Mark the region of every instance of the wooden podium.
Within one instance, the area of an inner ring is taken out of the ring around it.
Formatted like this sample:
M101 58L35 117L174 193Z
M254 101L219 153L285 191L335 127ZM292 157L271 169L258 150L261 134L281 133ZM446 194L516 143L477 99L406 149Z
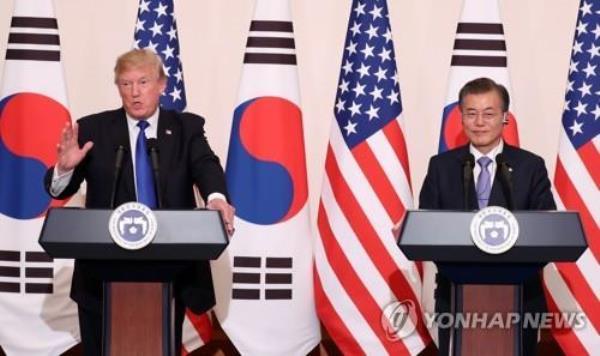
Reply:
M41 233L39 243L52 258L65 258L89 261L96 267L92 271L104 282L103 325L103 356L154 355L168 356L177 355L174 343L174 310L172 282L178 273L195 261L216 259L229 243L219 211L206 210L153 210L157 223L157 234L150 244L140 250L127 250L117 245L109 235L109 220L113 210L70 208L53 208L48 211Z
M509 250L500 254L483 253L472 241L470 229L471 222L476 212L420 210L407 211L400 234L399 246L408 259L416 261L434 261L440 273L451 281L451 312L454 316L464 313L490 314L499 312L503 315L519 315L520 322L508 327L489 328L485 327L464 328L456 323L450 326L450 354L455 355L523 355L522 340L523 303L522 286L524 282L533 277L549 262L575 262L587 247L584 234L578 214L574 212L513 211L519 226L517 243Z

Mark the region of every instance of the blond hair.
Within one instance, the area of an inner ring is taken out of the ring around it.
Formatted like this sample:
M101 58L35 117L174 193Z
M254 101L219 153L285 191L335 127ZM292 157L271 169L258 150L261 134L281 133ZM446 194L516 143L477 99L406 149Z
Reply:
M166 78L161 58L156 54L150 50L146 49L133 49L124 53L118 57L114 68L114 79L116 83L120 74L129 69L147 66L153 67L161 80Z

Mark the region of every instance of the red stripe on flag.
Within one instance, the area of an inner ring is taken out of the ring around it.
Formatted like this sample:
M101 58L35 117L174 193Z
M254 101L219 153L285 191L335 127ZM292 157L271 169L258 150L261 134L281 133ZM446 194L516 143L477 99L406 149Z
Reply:
M551 331L553 336L560 346L563 351L568 351L570 355L585 355L589 354L582 344L577 336L572 329L568 327L562 328L552 328ZM548 289L544 286L545 297L546 295L546 302L550 313L560 313L561 311L558 307L552 295Z
M580 147L577 151L582 161L586 168L596 185L596 189L600 189L600 155L595 146L592 139L584 145Z
M343 250L330 228L330 223L322 202L320 202L317 223L327 259L347 294L348 294L365 320L369 325L384 347L390 354L408 354L408 351L403 343L393 342L386 338L381 322L381 317L382 311L368 290L355 272L354 268L345 255Z
M409 171L409 162L406 142L404 137L403 132L398 121L394 120L389 123L383 128L383 132L387 138L396 155L401 163L407 179L409 185L408 189L412 189L411 179Z
M358 238L373 264L387 283L399 302L409 298L417 307L417 315L423 316L420 305L420 299L415 296L411 287L381 241L382 237L378 236L354 195L344 179L333 154L331 146L329 146L326 161L326 173L329 179L333 193L338 204L352 229ZM430 339L429 334L422 320L416 321L418 331L426 346ZM389 238L392 238L391 231Z
M562 164L560 157L557 161L554 181L556 189L565 207L570 210L575 210L579 212L587 239L588 245L594 256L597 262L600 260L600 231L587 207L576 189L569 178Z
M560 274L565 281L574 296L588 318L596 329L596 330L600 330L600 303L594 292L590 287L578 266L574 263L555 263Z
M317 307L317 311L319 318L322 322L338 348L342 351L343 354L352 355L365 355L366 353L360 346L335 310L329 299L324 291L319 277L315 267L313 279L314 283L315 300Z
M208 312L200 315L195 314L188 309L186 309L186 315L188 319L193 326L202 340L204 344L208 343L212 337L212 323L208 315Z
M405 210L400 198L396 193L388 177L371 149L365 140L364 141L352 149L352 153L357 162L373 190L384 207L390 219L394 222L398 221L404 214Z

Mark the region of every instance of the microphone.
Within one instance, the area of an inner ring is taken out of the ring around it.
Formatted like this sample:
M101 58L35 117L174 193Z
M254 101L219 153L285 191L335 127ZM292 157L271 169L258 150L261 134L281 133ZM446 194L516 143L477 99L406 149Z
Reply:
M113 178L111 190L110 206L113 210L115 207L116 194L118 182L121 174L124 156L126 151L124 145L119 145L116 149L116 154L113 174Z
M512 169L505 159L503 154L501 153L496 156L497 169L500 173L500 178L505 196L507 200L507 206L510 211L514 210L513 188L512 183Z
M464 203L464 207L465 211L470 211L470 204L469 206L470 198L471 183L473 180L473 171L475 160L473 154L468 153L462 158L463 172L463 181Z
M150 156L153 173L154 179L155 190L157 195L157 206L160 210L163 206L162 201L162 193L161 195L159 180L160 176L159 171L158 142L157 138L149 138L146 142L148 153Z

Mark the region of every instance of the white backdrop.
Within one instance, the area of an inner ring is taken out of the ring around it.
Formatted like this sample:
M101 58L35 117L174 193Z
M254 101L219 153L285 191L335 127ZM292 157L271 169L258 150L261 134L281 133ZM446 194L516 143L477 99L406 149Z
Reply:
M549 171L553 176L569 60L579 0L533 0L521 1L499 0L506 38L509 68L512 82L514 110L518 118L521 146L544 157ZM456 24L461 8L461 0L388 0L398 66L414 195L418 195L429 157L437 152L440 125ZM253 0L175 0L188 104L188 110L206 116L209 142L225 163L232 115L236 99L246 38L254 4ZM98 111L119 106L119 97L112 82L114 61L117 56L131 47L138 4L138 0L55 0L71 115L76 118ZM307 156L311 209L315 213L320 190L325 155L351 0L292 0ZM0 74L3 68L13 0L0 0Z

